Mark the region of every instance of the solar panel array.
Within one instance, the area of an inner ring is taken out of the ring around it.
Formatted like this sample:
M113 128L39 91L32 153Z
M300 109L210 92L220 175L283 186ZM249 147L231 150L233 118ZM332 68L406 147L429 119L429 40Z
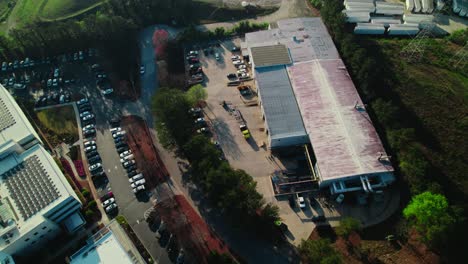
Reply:
M0 132L14 125L16 122L13 116L6 106L4 101L0 98Z
M61 196L58 190L41 163L38 157L35 155L25 160L17 166L6 172L1 176L9 191L12 199L13 199L23 218L26 220Z

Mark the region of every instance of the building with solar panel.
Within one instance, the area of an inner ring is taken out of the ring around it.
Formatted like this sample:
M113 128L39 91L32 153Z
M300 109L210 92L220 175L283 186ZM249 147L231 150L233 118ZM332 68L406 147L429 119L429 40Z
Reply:
M241 45L243 56L248 56L252 66L258 93L259 103L265 123L265 130L268 135L268 148L279 150L296 146L310 146L310 156L309 163L314 180L317 180L320 188L329 188L332 194L359 191L372 193L391 184L395 179L392 166L363 103L327 30L320 18L307 17L287 19L278 21L268 30L245 34L245 41Z
M14 99L4 87L0 85L0 253L0 262L9 260L13 256L26 255L46 245L48 241L64 231L72 233L80 229L86 223L80 213L81 203L70 185L50 154L45 150L39 137Z

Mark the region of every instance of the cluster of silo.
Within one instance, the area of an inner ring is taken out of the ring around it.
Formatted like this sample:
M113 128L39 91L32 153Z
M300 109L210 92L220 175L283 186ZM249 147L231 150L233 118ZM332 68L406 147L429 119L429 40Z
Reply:
M453 7L453 12L457 14L462 17L468 17L468 1L466 0L453 0L452 9Z
M387 31L388 33L388 35L395 35L393 36L400 35L405 35L410 36L418 34L420 30L418 26L416 25L400 24L398 25L390 25L390 26Z
M423 14L405 14L403 17L404 24L409 25L416 26L420 29L430 28L434 26L434 17L433 15Z
M375 11L375 7L374 0L344 0L345 10L343 10L343 13L345 13L347 18L347 22L351 23L368 22L369 22L370 18L370 13L374 13Z
M434 10L434 0L406 0L406 6L407 10L412 12L419 13L432 13Z
M403 3L397 3L381 1L377 1L376 3L375 1L375 7L376 5L375 12L376 14L389 15L403 15L405 7Z
M381 22L377 24L367 23L358 23L354 29L354 34L369 35L382 35L386 33L386 31L388 35L397 36L395 35L402 36L410 36L418 34L420 30L417 25L397 24L393 24L382 21L378 21Z
M354 32L355 34L370 35L381 35L385 34L386 30L385 26L382 24L361 23L357 23L356 27L354 28Z
M405 11L405 7L404 3L387 2L383 1L367 0L344 0L345 9L343 12L347 18L347 23L356 23L356 27L354 29L354 34L379 35L387 34L390 35L414 35L418 33L421 28L421 24L429 20L432 23L433 18L421 17L417 16L413 17L409 17L409 21L403 20L401 19ZM414 4L414 0L410 3Z

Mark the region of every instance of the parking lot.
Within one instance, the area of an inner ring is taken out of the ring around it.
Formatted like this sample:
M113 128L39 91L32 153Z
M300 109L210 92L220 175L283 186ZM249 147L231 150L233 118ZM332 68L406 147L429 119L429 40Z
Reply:
M115 204L109 212L110 219L119 214L124 215L129 223L142 240L149 251L161 263L170 263L166 250L160 246L151 229L145 221L145 212L152 207L151 198L153 194L150 190L142 190L135 195L130 184L128 174L122 165L112 134L110 120L117 117L134 114L142 116L146 119L148 114L146 106L140 102L132 102L119 98L112 90L112 84L109 76L113 75L101 66L104 62L95 49L83 51L82 58L78 51L53 57L34 60L30 59L16 62L6 63L7 67L0 73L1 79L9 90L24 101L34 101L36 110L48 107L53 107L69 102L77 102L86 97L88 101L76 107L79 121L78 127L82 141L78 142L81 147L83 159L83 166L92 174L98 196L112 197L114 198L106 202L105 207ZM143 77L149 73L142 72ZM146 182L138 186L145 186ZM111 192L112 196L105 196ZM104 217L103 222L108 218ZM85 152L85 147L89 147Z
M207 106L203 108L206 120L212 132L213 141L218 141L226 158L234 168L244 170L254 177L257 183L257 189L264 197L266 201L277 205L280 209L281 217L288 226L291 232L288 237L294 242L300 242L300 238L306 238L314 228L314 224L311 220L312 215L318 215L317 210L312 210L307 200L307 207L302 210L297 207L291 208L287 197L277 200L275 195L270 177L275 171L282 171L298 165L287 160L280 158L266 148L267 137L260 107L257 104L256 89L254 80L240 82L239 86L249 86L251 91L246 94L242 94L237 85L228 86L228 74L237 74L239 69L232 64L233 56L241 56L239 52L232 52L232 47L240 47L240 38L221 42L221 45L213 44L208 45L203 43L197 45L200 61L204 74L205 80L203 84L208 91ZM245 123L252 137L246 139L239 126ZM244 63L247 67L247 72L251 75L248 63ZM216 59L216 54L219 54L219 59ZM209 52L204 52L207 47Z

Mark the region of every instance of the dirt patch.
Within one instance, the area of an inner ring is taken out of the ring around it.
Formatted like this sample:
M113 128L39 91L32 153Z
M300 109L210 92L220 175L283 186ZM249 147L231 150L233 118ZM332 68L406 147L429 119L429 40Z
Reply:
M166 195L160 199L156 205L156 209L162 219L167 225L168 230L172 233L178 242L191 256L191 258L196 259L201 263L206 263L208 259L206 259L210 252L215 251L219 253L231 254L226 244L214 233L200 216L191 206L184 196L180 195L173 195L171 191L164 187L162 187L158 190Z
M169 175L153 143L149 129L144 120L136 116L126 116L122 118L122 127L127 133L127 142L133 153L138 168L143 174L149 186L149 189L156 187L160 183L168 179Z

